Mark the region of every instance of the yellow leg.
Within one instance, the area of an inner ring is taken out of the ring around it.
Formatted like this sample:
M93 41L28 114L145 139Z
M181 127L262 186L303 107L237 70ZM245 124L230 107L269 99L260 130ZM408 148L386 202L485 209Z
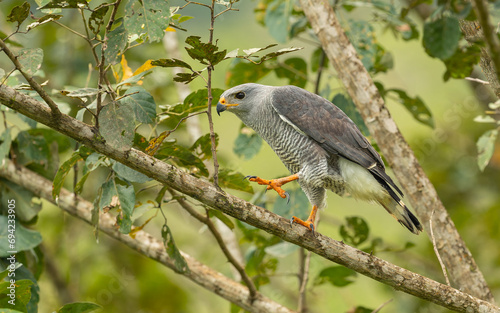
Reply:
M315 224L316 215L318 208L316 205L314 205L307 220L305 221L304 221L297 217L293 216L292 215L291 221L290 219L291 224L296 223L302 225L306 227L314 233L315 229Z

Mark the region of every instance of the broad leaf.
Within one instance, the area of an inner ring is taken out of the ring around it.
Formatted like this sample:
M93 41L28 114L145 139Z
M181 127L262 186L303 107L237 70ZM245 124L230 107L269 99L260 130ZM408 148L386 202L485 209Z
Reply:
M11 298L6 295L10 293L9 285L10 287L10 282L6 281L0 283L0 308L4 308L8 307L13 309L1 309L0 313L1 312L9 313L9 311L14 313L19 312L28 312L27 307L29 304L31 296L32 298L31 292L33 284L32 280L26 279L16 279L15 285L15 296L14 307L8 302Z
M195 152L202 160L206 160L212 158L212 149L211 151L212 146L210 133L204 135L197 139L193 145L191 146L190 150ZM218 134L215 134L215 147L217 147L219 138Z
M10 128L6 128L0 137L0 167L3 167L4 161L4 160L8 155L10 151L12 141Z
M102 309L102 306L99 305L94 303L88 302L76 302L74 303L66 304L57 311L57 313L88 313L93 312L99 309Z
M192 48L185 48L191 58L199 61L200 63L205 64L215 65L224 59L226 54L226 50L218 51L218 47L211 43L203 43L200 41L201 37L197 36L190 36L186 39L185 43L192 46Z
M134 139L134 120L130 117L134 116L134 109L128 105L119 104L116 102L112 102L103 107L99 116L99 129L101 134L108 144L118 149L125 150L131 147Z
M253 193L253 189L248 180L245 179L245 176L238 172L231 171L226 169L219 170L219 185L224 188L228 188L242 191L246 192Z
M123 219L119 222L120 226L119 232L127 234L131 231L132 222L131 217L134 209L135 203L135 191L133 185L123 185L115 181L115 186L117 195L119 200L123 215Z
M290 1L275 0L268 4L264 21L270 34L279 42L283 43L287 41L289 32L288 20L290 12L292 5Z
M453 16L446 16L444 15L432 21L427 21L424 25L423 44L428 54L433 57L436 57L442 60L446 60L453 56L458 46L461 36L461 32L459 26L459 22L457 18Z
M79 152L75 151L70 158L63 163L58 170L54 178L52 189L52 195L53 199L56 199L59 195L61 189L64 183L64 181L66 177L69 173L70 171L77 162L83 160L83 159Z
M280 78L284 78L288 79L288 84L297 86L298 87L304 88L307 83L307 63L301 58L289 58L283 62L283 65L277 64L280 66L275 69L276 76Z
M105 4L101 4L101 5L94 9L91 14L89 18L88 23L90 30L95 34L93 35L97 35L100 31L101 26L105 23L105 17L109 9L109 5Z
M47 166L49 155L49 150L47 142L43 136L38 134L31 134L30 131L23 131L18 134L17 138L18 148L19 149L17 162L24 165L33 164L31 163L39 164L43 166Z
M434 122L432 114L423 101L419 96L412 98L403 90L397 89L386 89L384 97L388 92L393 92L398 95L398 100L413 116L416 120L420 122L433 128L434 126Z
M209 173L205 165L201 159L195 155L188 149L182 146L178 145L173 141L171 142L163 142L161 148L156 152L156 158L169 160L173 162L178 165L188 169L191 173L195 174L199 174L203 176L208 177Z
M238 157L248 160L254 157L260 150L262 146L262 141L261 137L247 127L243 127L242 130L234 142L233 151Z
M39 232L25 228L20 223L16 218L15 231L14 233L12 228L6 225L15 225L8 222L8 217L4 215L0 215L0 223L5 226L0 228L0 257L6 257L15 253L11 252L14 251L19 252L35 248L37 246L42 242L42 237ZM15 234L15 240L12 240L12 236L8 236L14 234Z
M62 9L73 8L83 8L87 7L87 1L85 0L53 0L48 3L44 5L41 6L41 9L45 9L58 8Z
M150 42L160 41L163 36L164 30L168 27L170 20L170 8L168 2L163 0L130 0L127 4L125 10L124 26L129 34L135 34L141 38L148 38Z
M478 158L478 165L481 171L487 166L493 155L495 148L495 143L498 136L498 129L494 129L485 132L479 139L477 142Z
M107 44L106 48L104 52L106 60L111 64L117 64L120 60L120 56L123 52L127 44L127 32L123 23L114 29L106 36Z
M36 73L41 66L43 59L43 50L40 48L28 48L22 49L18 52L17 58L21 65L23 71L25 71L28 75L32 75Z
M131 168L126 166L119 162L114 162L112 169L122 178L130 182L144 183L152 180L152 179L145 175Z
M151 94L141 87L135 86L129 89L128 89L124 97L119 100L120 104L127 105L133 109L135 113L135 117L138 122L143 123L152 123L156 116L156 104Z
M23 21L29 16L30 10L30 6L28 2L24 2L24 3L13 8L10 13L7 17L7 21L12 22L16 22L19 24L16 26L20 26Z
M33 198L37 196L29 190L21 186L8 181L0 177L0 201L2 201L0 205L0 212L3 206L3 212L7 212L9 206L8 204L15 200L16 212L16 216L21 222L32 223L40 211L41 211L42 207L41 203L34 202Z
M169 256L173 260L175 267L175 271L179 273L185 273L189 271L189 269L186 260L182 256L176 245L170 229L165 223L162 228L161 234L163 239L164 245Z
M234 229L234 224L225 214L220 211L211 209L209 209L209 217L215 217L225 224L228 228L233 229Z
M189 94L184 100L183 103L172 107L168 107L166 111L162 114L168 115L171 120L176 124L180 119L189 115L189 114L207 109L208 101L208 89L200 89ZM223 91L222 89L212 88L212 101L211 106L216 105Z
M316 278L313 285L320 285L328 282L335 286L340 287L344 287L354 282L355 277L356 278L357 274L354 270L341 266L334 266L323 269Z
M341 226L339 231L342 238L344 242L355 247L357 247L368 239L369 229L368 225L365 220L360 217L354 216L350 217L346 217L346 223Z
M245 83L252 82L256 83L265 76L271 71L265 64L261 64L257 65L247 61L243 61L239 59L235 59L229 67L225 82L227 86L234 86L239 85Z
M152 61L152 65L156 66L167 67L179 67L183 68L192 69L192 67L187 63L181 60L173 58L174 59L162 59L154 60Z
M480 60L480 56L481 50L478 45L471 45L461 49L457 49L453 55L448 59L444 61L447 70L446 71L443 78L446 82L450 78L462 79L469 76L471 74L474 67Z
M63 16L61 15L47 14L49 15L46 15L37 20L37 21L30 24L26 27L26 30L29 31L34 28L44 24L48 23L52 21L55 21L61 18Z

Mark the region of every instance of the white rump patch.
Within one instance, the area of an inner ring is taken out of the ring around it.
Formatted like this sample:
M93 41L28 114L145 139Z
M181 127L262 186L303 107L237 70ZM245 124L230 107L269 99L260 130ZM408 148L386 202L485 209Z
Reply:
M342 176L345 182L345 187L347 192L350 193L353 198L368 201L373 201L380 202L386 200L389 194L372 175L368 170L361 166L344 158L339 157L339 165Z

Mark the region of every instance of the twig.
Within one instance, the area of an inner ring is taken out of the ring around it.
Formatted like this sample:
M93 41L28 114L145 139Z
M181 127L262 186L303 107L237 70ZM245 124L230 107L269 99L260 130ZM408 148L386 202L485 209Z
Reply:
M489 85L490 83L490 82L482 80L477 78L469 77L465 77L465 80L476 82L484 85Z
M225 243L221 235L210 218L201 214L194 209L185 199L179 196L179 194L170 188L168 190L172 197L176 199L183 209L185 210L192 216L202 223L206 225L216 240L219 246L226 257L231 264L236 269L247 286L249 291L250 297L250 303L254 301L256 296L257 292L256 288L252 281L242 266L235 258L231 253Z
M321 55L319 64L318 69L315 85L315 93L319 95L319 90L322 73L323 73L324 65L326 58L326 54L324 50L322 48L321 51Z
M371 312L372 313L377 313L384 307L388 304L393 301L393 299L389 299L389 300L380 305L380 306Z
M21 65L17 58L13 53L8 47L2 39L0 39L0 47L8 57L17 69L27 81L30 86L32 87L51 109L52 115L54 117L60 117L61 113L57 105L44 90L41 85L36 82L31 75L29 75L23 70Z
M432 222L433 217L434 213L435 210L433 209L431 213L429 221L429 225L430 233L432 241L434 251L437 257L439 262L446 281L447 285L451 287L451 285L448 277L446 268L442 260L440 255L436 244L436 240L434 236Z
M475 12L484 34L484 38L491 54L491 58L493 61L497 74L497 78L500 79L500 43L496 33L493 27L490 22L490 15L488 11L488 3L483 0L473 0Z
M306 289L309 277L309 270L310 266L311 252L309 251L306 253L305 249L301 248L299 254L299 292L298 307L297 311L300 313L304 313L308 312L307 304L306 299Z

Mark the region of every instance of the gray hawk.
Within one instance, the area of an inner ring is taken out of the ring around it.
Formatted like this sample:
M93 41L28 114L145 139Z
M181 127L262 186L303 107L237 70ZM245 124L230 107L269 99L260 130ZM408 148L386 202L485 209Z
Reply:
M387 211L412 233L417 234L423 230L420 222L408 209L401 199L404 194L387 174L381 157L362 134L354 122L341 110L326 99L295 86L284 86L278 87L249 83L228 89L221 96L216 108L218 114L227 110L235 114L247 126L251 128L267 142L292 174L283 178L267 180L254 176L248 176L250 180L261 185L267 185L267 189L274 189L283 199L288 196L281 186L296 179L312 205L312 209L309 218L305 221L295 216L291 217L291 223L301 224L314 232L317 209L325 207L326 189L330 190L341 196L349 194L354 198L377 203L384 207Z

